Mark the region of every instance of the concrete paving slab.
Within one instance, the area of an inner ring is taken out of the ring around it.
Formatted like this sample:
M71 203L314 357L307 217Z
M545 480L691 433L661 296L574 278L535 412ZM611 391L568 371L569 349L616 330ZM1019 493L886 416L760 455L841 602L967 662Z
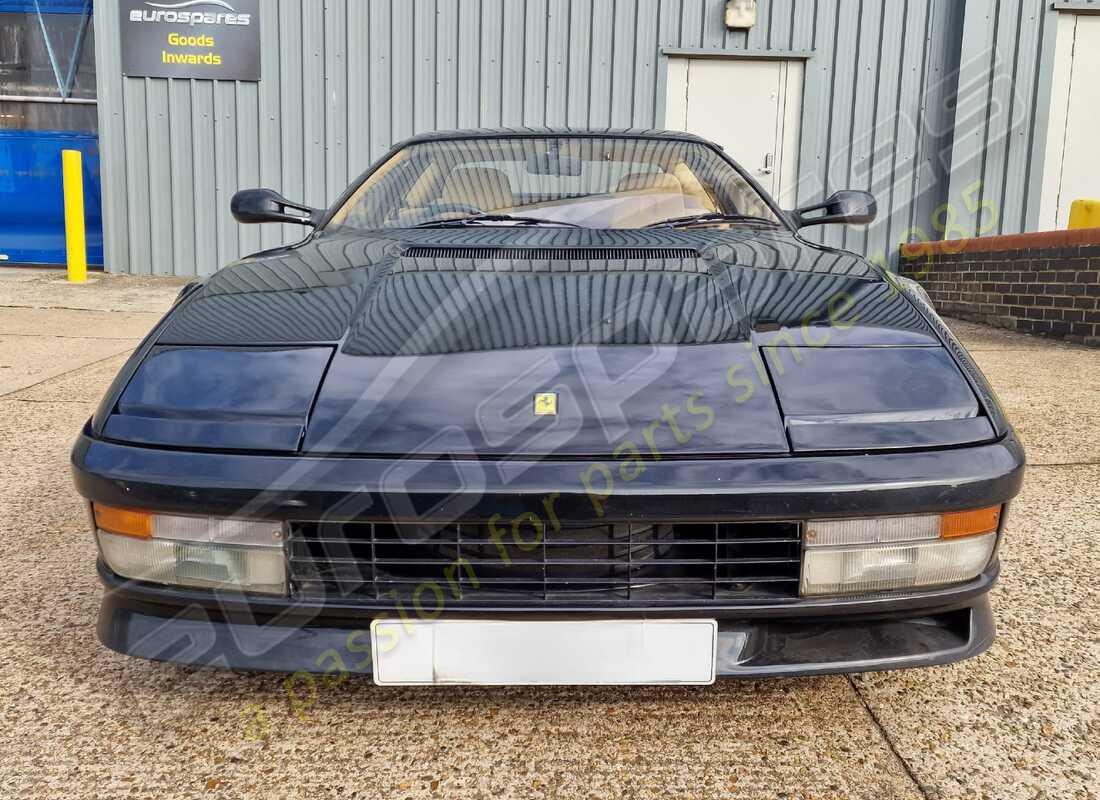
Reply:
M97 403L103 396L111 382L129 357L132 351L129 350L74 370L58 377L9 394L6 398L34 402L70 402Z
M1100 606L1100 517L1100 466L1031 468L1024 491L1011 510L1008 536L1002 552L1004 574L992 597L1000 634L991 651L973 661L939 669L857 676L854 680L898 751L930 798L1095 798L1100 796Z
M958 320L948 320L952 329L972 354L994 387L1012 423L1026 446L1030 463L1037 464L1099 462L1100 456L1100 350L992 328Z
M8 307L0 309L0 335L18 336L55 337L79 340L92 338L130 341L142 339L163 315L153 312L124 312Z
M952 330L971 351L992 350L1076 350L1085 349L1078 345L1047 338L1015 332L951 318L944 318Z
M1088 463L1100 462L1100 350L1088 348L1051 348L1014 351L976 351L973 356L994 387L1012 423L1027 449L1029 462L1035 464Z
M30 281L40 277L48 277L55 279L66 276L65 270L60 268L46 267L35 267L25 266L19 267L5 266L0 268L0 283L14 283ZM92 280L96 280L93 273Z
M0 500L6 512L0 519L0 524L9 525L13 516L18 516L21 524L37 531L47 531L63 527L75 512L79 513L83 505L73 489L68 459L72 444L84 423L95 410L96 402L69 402L49 403L27 402L0 397L0 413L5 422L0 428ZM36 537L25 537L20 533L21 546L34 546ZM0 561L7 561L8 552Z
M123 340L89 338L78 340L52 337L46 338L4 335L0 334L0 396L30 387L42 381L132 349L139 342L135 339Z
M787 689L782 683L726 684L705 690L474 689L436 692L382 691L361 678L330 689L318 684L316 701L300 718L289 711L283 676L184 671L165 665L139 664L101 649L70 615L95 613L95 596L78 588L72 601L42 610L30 619L37 631L15 653L22 674L0 665L0 698L19 703L20 719L0 734L12 797L49 788L51 796L70 798L116 796L126 791L137 797L191 797L216 788L222 796L309 798L543 797L914 798L921 797L868 721L866 713L843 679L816 679ZM49 753L27 736L27 731L52 731ZM27 674L50 675L50 681L25 681ZM294 685L309 700L308 687Z
M158 276L136 276L90 273L86 284L68 284L63 270L36 270L26 271L22 268L0 266L0 307L11 306L35 308L65 308L107 311L164 312L170 307L181 287L193 279Z

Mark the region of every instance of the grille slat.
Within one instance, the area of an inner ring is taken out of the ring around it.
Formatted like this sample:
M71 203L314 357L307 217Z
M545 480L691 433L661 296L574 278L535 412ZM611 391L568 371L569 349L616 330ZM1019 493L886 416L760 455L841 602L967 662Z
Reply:
M635 563L627 558L611 558L606 560L594 559L541 559L537 562L549 566L589 566L617 565L640 569L656 569L669 566L712 565L712 559L662 559L656 563ZM776 559L759 558L755 559L713 559L713 565L791 564L800 563L798 558ZM374 565L404 566L409 565L450 565L455 561L444 559L376 559ZM316 559L292 557L291 563L303 563L346 565L358 565L365 562L355 559ZM473 566L496 566L500 561L488 559L468 559L465 561Z
M558 581L563 584L578 585L591 585L602 586L606 584L616 584L625 589L632 583L640 583L644 585L655 584L670 584L705 585L709 587L711 583L710 579L702 578L691 579L671 578L659 578L647 579L642 582L631 582L626 579L600 578L571 578ZM495 578L479 579L481 585L529 585L533 587L542 585L540 578L521 579ZM389 585L420 585L421 581L393 578L395 579L379 579L377 583ZM774 576L763 580L776 583L781 582L792 582L796 579ZM462 584L467 585L473 585L469 579L463 579Z
M780 537L763 537L759 538L740 538L729 543L738 545L769 544L789 544L793 539ZM543 539L547 546L578 546L595 544L591 539L569 540L561 540L555 539L551 541ZM714 539L677 539L676 544L682 546L700 546L713 547L716 543ZM347 545L348 539L309 537L309 543ZM386 541L386 547L391 545L417 547L423 546L423 541ZM636 545L648 544L650 540L639 539L635 537L632 542ZM437 539L436 541L443 543L458 544L460 540ZM624 542L618 546L626 547L628 543ZM296 540L302 543L306 540Z
M699 258L699 252L689 248L625 248L621 247L569 248L514 248L451 246L413 246L406 249L402 255L411 258L471 259L504 260L537 260L546 261L569 260L573 261L598 260L692 259Z
M438 526L352 521L348 522L291 522L287 548L292 583L298 596L372 600L446 596L446 604L502 603L533 606L577 603L650 606L665 603L719 603L796 597L800 575L801 527L797 522L697 523L565 523L553 528L542 524L521 529L475 521Z

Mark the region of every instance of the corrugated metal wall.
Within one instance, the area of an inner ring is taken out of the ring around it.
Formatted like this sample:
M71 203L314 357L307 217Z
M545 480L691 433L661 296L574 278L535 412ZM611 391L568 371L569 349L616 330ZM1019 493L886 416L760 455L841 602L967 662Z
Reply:
M1041 170L1043 166L1056 26L1051 4L1042 0L967 0L954 126L955 133L951 155L950 209L937 219L939 229L950 227L947 238L981 234L1012 233L1035 228L1039 210Z
M257 83L122 78L119 65L117 0L95 0L107 263L111 271L181 275L207 274L241 254L277 244L301 232L272 226L239 226L228 213L229 199L236 189L263 185L314 205L326 205L394 141L424 130L497 125L662 126L668 48L722 52L794 51L807 54L800 159L799 201L810 202L839 187L869 188L880 198L881 219L866 230L823 230L826 240L882 258L915 227L929 231L934 211L947 199L964 3L959 0L759 0L759 22L750 32L729 32L723 25L724 0L272 0L264 3L261 21L263 79ZM1012 31L1042 30L1041 0L968 0L995 5L1004 20L1000 42ZM989 189L1014 211L1003 215L1005 227L1021 220L1032 175L1000 165L1009 176ZM1021 75L1038 62L1030 39L1012 48ZM977 41L979 25L966 13L966 41ZM1018 157L1018 149L1008 148L992 160ZM1030 129L1027 108L1014 118Z

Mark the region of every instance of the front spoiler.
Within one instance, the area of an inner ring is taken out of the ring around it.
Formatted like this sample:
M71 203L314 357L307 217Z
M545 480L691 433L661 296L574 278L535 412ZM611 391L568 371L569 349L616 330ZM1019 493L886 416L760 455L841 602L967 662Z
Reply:
M987 593L996 575L995 567L973 583L936 592L897 598L881 605L860 603L859 614L839 603L830 610L827 606L756 609L607 609L500 611L465 611L450 615L456 618L478 616L536 618L686 617L719 619L717 673L722 676L748 678L862 672L941 665L973 657L987 650L996 636ZM395 613L363 609L356 615L331 609L283 606L280 614L258 613L254 606L185 601L188 595L199 599L203 594L143 586L114 576L100 564L100 575L107 589L100 613L97 632L102 644L125 655L180 664L263 671L321 673L335 670L367 675L371 673L369 626L374 617L395 618Z

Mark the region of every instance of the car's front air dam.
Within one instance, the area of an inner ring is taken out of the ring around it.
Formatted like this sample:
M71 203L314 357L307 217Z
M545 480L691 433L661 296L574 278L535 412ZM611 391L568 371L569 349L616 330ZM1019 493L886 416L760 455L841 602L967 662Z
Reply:
M881 599L850 598L832 607L822 600L795 606L748 609L573 609L554 612L466 610L449 615L456 618L511 616L524 619L573 618L718 618L717 674L726 677L774 677L872 671L941 665L976 656L991 646L996 630L986 594L996 576L996 566L966 585ZM275 599L250 609L230 603L214 603L210 593L150 587L123 581L100 565L100 575L107 589L99 617L98 636L108 648L124 654L157 661L263 671L371 674L369 626L375 615L390 615L376 610L326 610L306 605L280 606Z

